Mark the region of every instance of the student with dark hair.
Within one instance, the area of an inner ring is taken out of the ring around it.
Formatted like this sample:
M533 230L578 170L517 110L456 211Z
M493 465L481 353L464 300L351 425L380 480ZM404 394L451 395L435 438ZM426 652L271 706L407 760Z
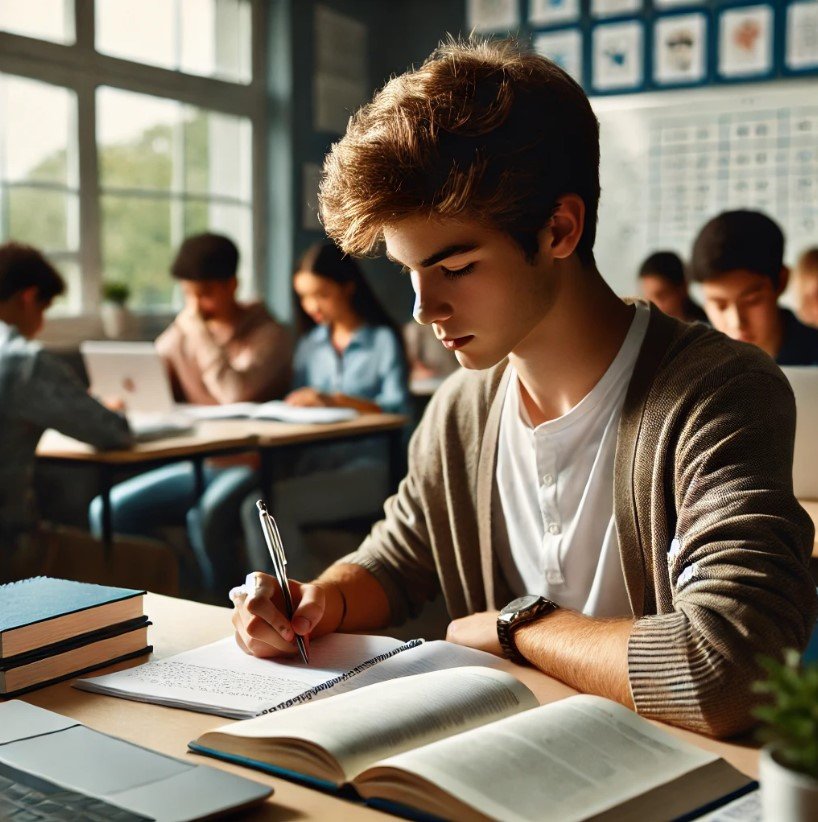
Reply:
M783 262L784 236L779 226L766 215L755 211L737 210L722 213L705 224L694 242L690 266L691 279L701 284L707 314L713 326L733 339L754 344L766 352L780 365L818 365L818 331L799 322L792 312L778 305L778 299L787 287L789 271Z
M813 247L804 251L799 257L794 270L793 275L796 297L796 311L799 318L803 323L814 328L818 328L818 247Z
M392 79L357 113L325 161L320 197L323 226L347 253L366 254L380 246L409 273L416 295L415 318L428 325L464 367L436 391L410 444L408 474L360 549L334 563L313 582L291 584L296 612L287 620L275 578L259 572L253 591L233 590L234 624L239 645L256 656L292 654L294 634L318 636L331 631L365 631L401 621L441 590L450 614L449 640L529 663L576 689L616 699L647 717L722 737L751 725L752 683L760 674L757 655L805 646L816 619L816 591L808 570L814 527L792 494L793 396L786 379L769 357L698 324L682 323L643 303L629 304L616 297L596 267L593 250L599 192L598 124L583 90L558 66L507 41L444 44L419 68Z
M236 300L239 251L230 239L210 232L186 238L171 265L171 274L180 284L186 306L156 341L157 349L169 368L178 399L196 404L221 404L245 401L266 401L280 397L289 385L292 346L288 332L272 317L262 302L243 303ZM112 524L116 533L152 536L159 526L185 523L206 589L217 589L239 566L239 506L247 491L255 484L254 463L250 457L209 462L204 466L205 489L201 499L196 500L194 467L190 462L175 463L138 475L114 487L111 492ZM92 531L99 534L102 527L102 500L98 497L91 504L89 515Z
M654 304L667 315L685 322L707 322L707 316L703 309L689 296L683 261L674 251L660 251L652 254L646 258L640 267L638 274L642 295L645 299Z
M27 245L10 242L0 246L0 582L47 572L43 564L45 552L39 541L32 483L37 443L45 429L52 428L99 448L124 448L131 444L131 436L125 418L90 397L78 377L55 357L33 341L42 328L45 313L53 300L64 292L65 286L61 276L39 251Z
M400 333L368 284L357 262L329 241L313 245L300 259L293 278L298 339L294 360L293 389L285 401L296 406L346 407L369 413L405 413L408 404L407 369ZM326 561L307 554L301 532L305 526L378 514L389 491L388 453L383 439L375 438L357 442L330 446L318 445L304 450L286 477L275 484L272 493L274 512L288 551L291 573L303 576L318 572ZM246 545L255 567L268 567L269 563L255 504L260 494L253 491L244 502L243 515Z

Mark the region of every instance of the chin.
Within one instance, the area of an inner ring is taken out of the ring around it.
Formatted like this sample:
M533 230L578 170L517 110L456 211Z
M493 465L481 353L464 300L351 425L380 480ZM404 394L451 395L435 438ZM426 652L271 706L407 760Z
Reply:
M489 353L477 354L468 353L464 351L457 351L456 358L461 366L469 370L486 370L495 366L506 358L507 354L495 354L493 355Z

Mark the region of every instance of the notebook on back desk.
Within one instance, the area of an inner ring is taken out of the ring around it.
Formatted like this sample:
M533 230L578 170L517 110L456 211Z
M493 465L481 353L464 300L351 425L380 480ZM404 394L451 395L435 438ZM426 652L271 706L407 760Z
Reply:
M790 382L795 396L797 416L793 469L794 493L800 499L818 499L818 367L785 367L781 368Z

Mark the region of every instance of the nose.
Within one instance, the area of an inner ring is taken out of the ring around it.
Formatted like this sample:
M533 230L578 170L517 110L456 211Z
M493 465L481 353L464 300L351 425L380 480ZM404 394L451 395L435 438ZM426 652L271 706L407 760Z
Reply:
M746 324L744 315L739 306L733 305L727 309L726 316L728 328L735 333L742 331L745 327Z
M416 322L425 325L443 322L452 316L453 309L444 292L443 284L435 282L433 276L422 276L413 270L411 280L415 295L415 301L413 311L413 317Z

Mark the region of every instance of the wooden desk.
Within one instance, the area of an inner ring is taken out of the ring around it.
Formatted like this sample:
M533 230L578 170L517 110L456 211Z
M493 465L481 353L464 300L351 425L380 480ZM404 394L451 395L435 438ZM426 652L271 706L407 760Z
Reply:
M28 702L74 718L90 727L131 741L170 755L233 772L275 787L275 792L265 805L243 819L253 820L332 819L384 819L384 815L360 805L309 789L260 772L188 753L185 744L202 733L228 721L218 717L93 694L74 689L66 682L35 691L23 697ZM155 648L153 659L159 659L231 635L230 610L163 596L149 594L146 599L146 612L153 622L149 636ZM670 727L671 732L722 756L747 774L757 776L758 753L752 746L720 742ZM530 668L519 667L508 662L506 668L532 689L541 703L555 701L575 693L572 689ZM128 667L134 663L124 663L117 667Z

